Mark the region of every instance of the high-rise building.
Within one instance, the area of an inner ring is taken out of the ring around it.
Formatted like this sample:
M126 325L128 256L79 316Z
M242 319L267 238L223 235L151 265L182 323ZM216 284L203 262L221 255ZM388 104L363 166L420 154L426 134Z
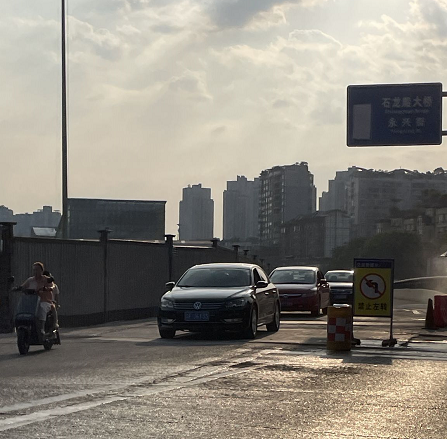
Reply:
M247 180L246 176L237 176L237 181L227 181L227 188L223 194L223 239L226 241L245 241L250 239L259 237L258 223L259 201L259 179L257 178L253 181Z
M348 179L348 171L337 171L336 176L334 180L329 180L328 188L328 192L323 192L319 200L319 210L322 211L341 210L347 212L347 189L346 182Z
M355 167L351 167L347 171L337 172L335 179L329 182L329 191L323 193L320 199L320 211L326 211L334 209L341 209L351 217L351 237L367 237L376 234L376 223L392 216L397 216L399 211L404 211L421 207L428 192L433 191L443 194L447 194L447 172L441 169L430 172L424 173L402 169L398 169L391 171L379 171Z
M14 220L14 215L12 210L3 205L0 205L0 222L13 222Z
M209 240L213 238L214 208L214 202L211 198L211 188L202 188L201 183L183 188L183 197L179 204L179 239L185 241L196 241Z
M98 231L108 228L112 230L109 238L133 240L164 240L165 230L165 207L166 201L148 201L126 200L68 198L68 237L72 239L99 239Z
M300 216L310 214L316 211L316 191L313 174L309 173L307 162L303 162L290 165L278 166L262 171L260 175L260 195L259 218L259 229L261 245L268 246L279 246L281 238L281 228L282 224Z
M330 258L334 249L348 243L350 239L350 223L348 215L338 209L325 212L317 212L313 214L299 217L284 224L282 228L282 246L283 254L288 263L299 265L313 263L319 258Z

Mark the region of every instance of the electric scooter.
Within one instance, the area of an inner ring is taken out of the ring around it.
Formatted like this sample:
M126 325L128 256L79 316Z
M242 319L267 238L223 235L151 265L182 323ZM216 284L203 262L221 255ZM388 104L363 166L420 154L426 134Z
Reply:
M45 326L45 334L40 333L39 322L37 317L40 303L40 298L36 290L22 289L19 287L14 290L21 290L23 293L19 301L15 317L15 326L17 337L17 344L20 355L24 355L28 353L30 345L43 345L45 350L50 350L54 344L61 344L60 339L59 332L55 325L55 316L52 307L47 316Z

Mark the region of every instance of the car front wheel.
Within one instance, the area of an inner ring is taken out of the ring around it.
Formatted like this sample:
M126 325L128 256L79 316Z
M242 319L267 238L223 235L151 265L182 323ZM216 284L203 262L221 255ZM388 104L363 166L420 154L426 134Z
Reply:
M318 298L318 303L311 311L311 316L314 317L318 317L320 314L321 300L322 299Z
M243 333L243 337L249 339L253 339L255 338L257 333L258 315L256 307L253 307L250 314L249 324L245 331Z
M175 336L176 331L174 330L176 329L159 327L159 333L161 338L167 339L171 339L175 337Z
M267 331L272 332L276 332L279 330L280 324L280 309L278 303L276 303L275 306L275 311L272 322L266 325Z

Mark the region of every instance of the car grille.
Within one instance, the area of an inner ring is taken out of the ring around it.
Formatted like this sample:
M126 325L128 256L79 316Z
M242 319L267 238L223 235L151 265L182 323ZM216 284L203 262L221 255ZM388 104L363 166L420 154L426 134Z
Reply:
M331 288L331 292L337 294L352 294L352 289L339 289Z
M196 301L194 302L180 302L182 303L176 302L174 304L174 309L177 310L195 310L194 305L196 302L200 302L202 307L198 310L214 310L223 307L224 303L225 302L210 302L208 303L204 302Z

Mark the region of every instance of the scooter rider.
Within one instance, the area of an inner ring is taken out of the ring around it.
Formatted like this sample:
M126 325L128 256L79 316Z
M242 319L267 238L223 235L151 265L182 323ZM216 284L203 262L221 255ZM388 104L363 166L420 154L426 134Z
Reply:
M41 334L45 336L45 325L47 314L51 309L53 298L52 288L49 277L43 275L44 267L43 263L39 262L35 262L32 267L33 276L29 278L21 285L21 289L31 289L36 291L40 298L40 304L37 317L39 321Z

